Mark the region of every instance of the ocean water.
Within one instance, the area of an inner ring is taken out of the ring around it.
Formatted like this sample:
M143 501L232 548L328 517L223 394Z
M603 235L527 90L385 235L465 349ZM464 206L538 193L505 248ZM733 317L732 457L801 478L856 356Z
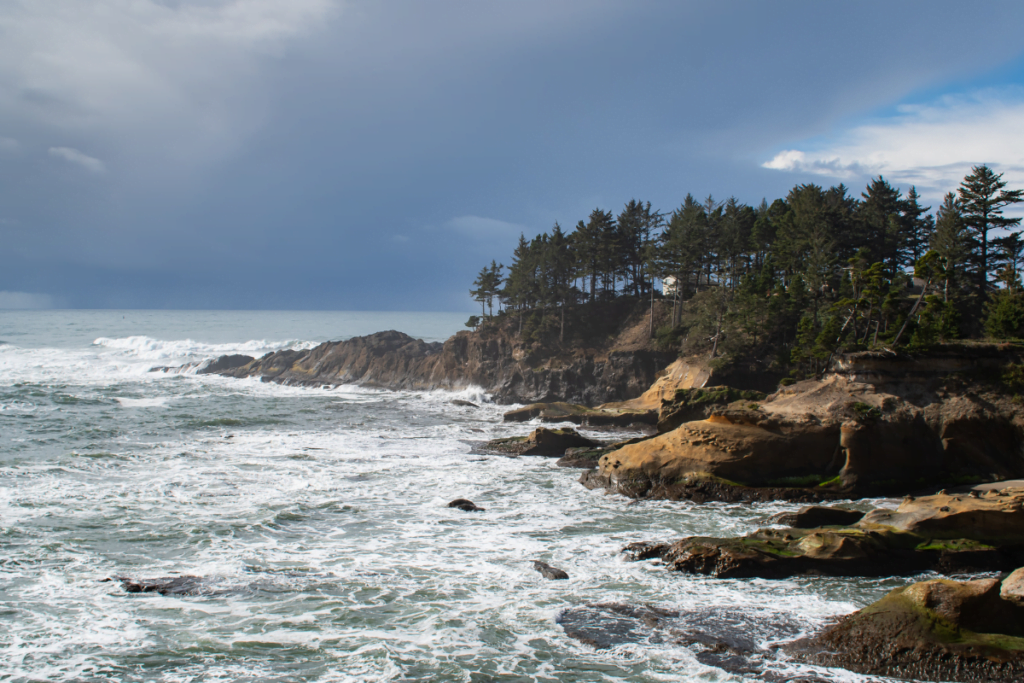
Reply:
M460 328L466 314L237 312L0 311L0 681L733 681L745 678L699 662L696 647L648 639L599 650L568 637L557 621L560 612L592 603L617 602L684 610L728 610L755 619L788 621L804 633L869 603L906 580L716 580L668 573L651 562L627 563L618 551L631 541L750 532L790 504L730 505L632 501L581 487L578 470L558 468L550 458L477 455L473 446L487 439L524 433L533 426L501 424L506 406L493 404L480 388L457 392L394 392L346 386L329 390L290 388L248 380L148 371L232 353L258 354L394 328L430 340L442 340ZM126 593L113 577L151 578L178 575L205 576L210 594L190 597ZM781 659L768 665L771 681L804 675L839 681L868 680L848 673L800 666ZM531 567L538 558L568 571L569 581L547 581ZM461 496L487 509L469 514L445 506ZM451 405L452 398L472 399L479 409Z

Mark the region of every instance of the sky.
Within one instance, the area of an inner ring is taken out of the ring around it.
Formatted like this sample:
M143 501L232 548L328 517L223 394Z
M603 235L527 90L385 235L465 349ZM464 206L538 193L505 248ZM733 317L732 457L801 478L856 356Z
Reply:
M905 191L913 184L932 207L976 164L988 163L1016 188L1024 186L1024 2L850 1L439 0L0 0L0 307L475 311L468 291L477 272L493 259L507 262L521 232L530 237L559 223L569 229L596 207L616 212L633 197L669 213L688 193L752 203L783 196L797 183L846 184L857 193L879 173Z

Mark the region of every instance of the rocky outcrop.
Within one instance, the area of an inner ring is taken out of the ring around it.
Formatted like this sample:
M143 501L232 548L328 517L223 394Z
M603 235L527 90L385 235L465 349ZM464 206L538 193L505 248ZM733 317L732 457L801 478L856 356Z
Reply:
M446 506L449 508L453 508L468 512L485 511L485 509L478 506L470 500L460 498L452 501Z
M660 558L671 570L729 578L781 578L798 575L869 576L905 575L930 570L945 573L1006 570L1024 564L1024 489L1011 489L974 496L941 494L905 500L897 510L874 510L850 527L825 526L813 528L762 529L740 538L688 537L674 543L636 543L623 549L633 560Z
M329 386L353 384L403 390L462 389L472 386L482 387L499 402L568 402L591 405L637 396L647 389L673 357L669 354L644 349L628 350L577 349L570 352L542 354L527 346L501 327L490 331L460 332L443 343L428 343L396 331L382 332L338 342L326 342L308 350L287 350L271 353L239 367L231 367L217 372L230 377L259 377L265 381L298 386Z
M1000 580L989 579L961 582L939 579L917 583L894 590L877 602L841 620L818 635L791 643L786 648L790 655L820 666L841 667L867 675L938 681L1019 681L1024 679L1024 608L1000 597Z
M549 429L541 427L525 437L509 437L497 439L487 442L484 446L485 450L516 455L563 456L568 448L593 448L601 445L600 443L579 435L574 429Z
M694 481L713 482L720 487L796 487L807 491L812 499L827 499L829 493L851 496L901 493L937 484L1003 480L1024 476L1024 412L1008 397L970 392L945 396L919 405L906 398L842 376L834 376L824 380L808 380L783 389L759 402L741 398L730 403L713 402L708 418L684 422L671 431L603 455L596 472L586 473L581 481L590 488L601 487L630 496L676 499L691 498Z
M569 422L591 428L616 427L624 428L631 427L635 428L655 424L659 414L653 410L641 410L606 408L590 408L581 405L562 402L556 403L534 403L505 413L502 419L506 422L523 422L536 419L546 423Z
M243 367L253 362L255 358L251 356L239 354L231 354L222 356L204 365L197 370L196 374L217 374Z

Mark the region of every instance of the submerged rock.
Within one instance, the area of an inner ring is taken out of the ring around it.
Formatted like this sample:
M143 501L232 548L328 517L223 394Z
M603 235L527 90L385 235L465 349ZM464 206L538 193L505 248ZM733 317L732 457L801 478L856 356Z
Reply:
M471 501L467 499L463 499L459 498L452 501L446 506L449 508L456 508L466 512L479 511L485 511L485 509L477 506Z
M991 493L975 498L942 494L906 500L898 510L875 510L850 527L763 529L739 538L688 537L674 543L631 544L622 551L633 559L659 558L672 570L729 578L781 578L798 575L871 576L904 575L929 570L950 574L983 571L1004 571L1024 564L1024 488Z
M781 513L772 517L769 521L774 524L780 524L794 528L805 529L827 526L847 526L857 523L865 516L864 512L835 507L810 506L802 508L794 513Z
M602 445L598 442L581 436L574 429L550 429L541 427L525 437L511 437L493 440L487 443L484 447L489 450L510 454L523 455L561 456L570 448L579 447L593 448Z
M449 402L453 405L462 407L479 408L479 405L469 401L461 399L454 399Z
M809 681L813 679L772 671L773 652L770 648L776 643L792 639L802 630L802 625L786 614L761 611L744 611L732 608L709 608L680 611L648 605L635 605L620 603L595 603L563 610L555 619L567 636L598 649L605 649L628 644L656 645L661 644L683 645L693 650L698 661L740 675L756 675L763 681ZM769 648L762 647L757 643L767 643Z
M533 564L534 568L544 577L551 580L564 580L569 578L569 575L564 571L541 561L534 561Z
M816 636L796 641L785 648L791 655L819 666L842 667L862 674L939 681L979 681L1016 682L1024 679L1024 608L1000 597L1000 581L993 579L959 582L940 579L917 583L894 590L874 604L842 619Z

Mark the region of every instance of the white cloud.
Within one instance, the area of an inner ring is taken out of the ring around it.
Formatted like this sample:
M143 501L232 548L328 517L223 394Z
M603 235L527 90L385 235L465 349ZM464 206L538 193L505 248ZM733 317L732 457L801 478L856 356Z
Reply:
M873 120L853 128L831 139L812 141L802 148L782 151L761 166L769 169L817 174L842 179L883 175L894 184L904 186L915 185L924 196L935 198L956 187L973 165L984 163L1005 174L1004 178L1014 187L1024 186L1024 88L1007 88L977 92L969 95L947 96L927 104L900 106L895 116Z
M521 225L490 218L472 215L467 215L450 219L445 226L469 237L486 238L497 236L514 235L521 233L531 233L530 229Z
M102 173L106 170L104 163L100 160L89 156L76 149L68 147L50 147L49 152L50 156L64 159L69 162L79 165L94 173Z
M0 310L4 309L9 310L24 310L47 309L54 307L54 302L52 297L47 294L19 292L13 291L0 291Z

